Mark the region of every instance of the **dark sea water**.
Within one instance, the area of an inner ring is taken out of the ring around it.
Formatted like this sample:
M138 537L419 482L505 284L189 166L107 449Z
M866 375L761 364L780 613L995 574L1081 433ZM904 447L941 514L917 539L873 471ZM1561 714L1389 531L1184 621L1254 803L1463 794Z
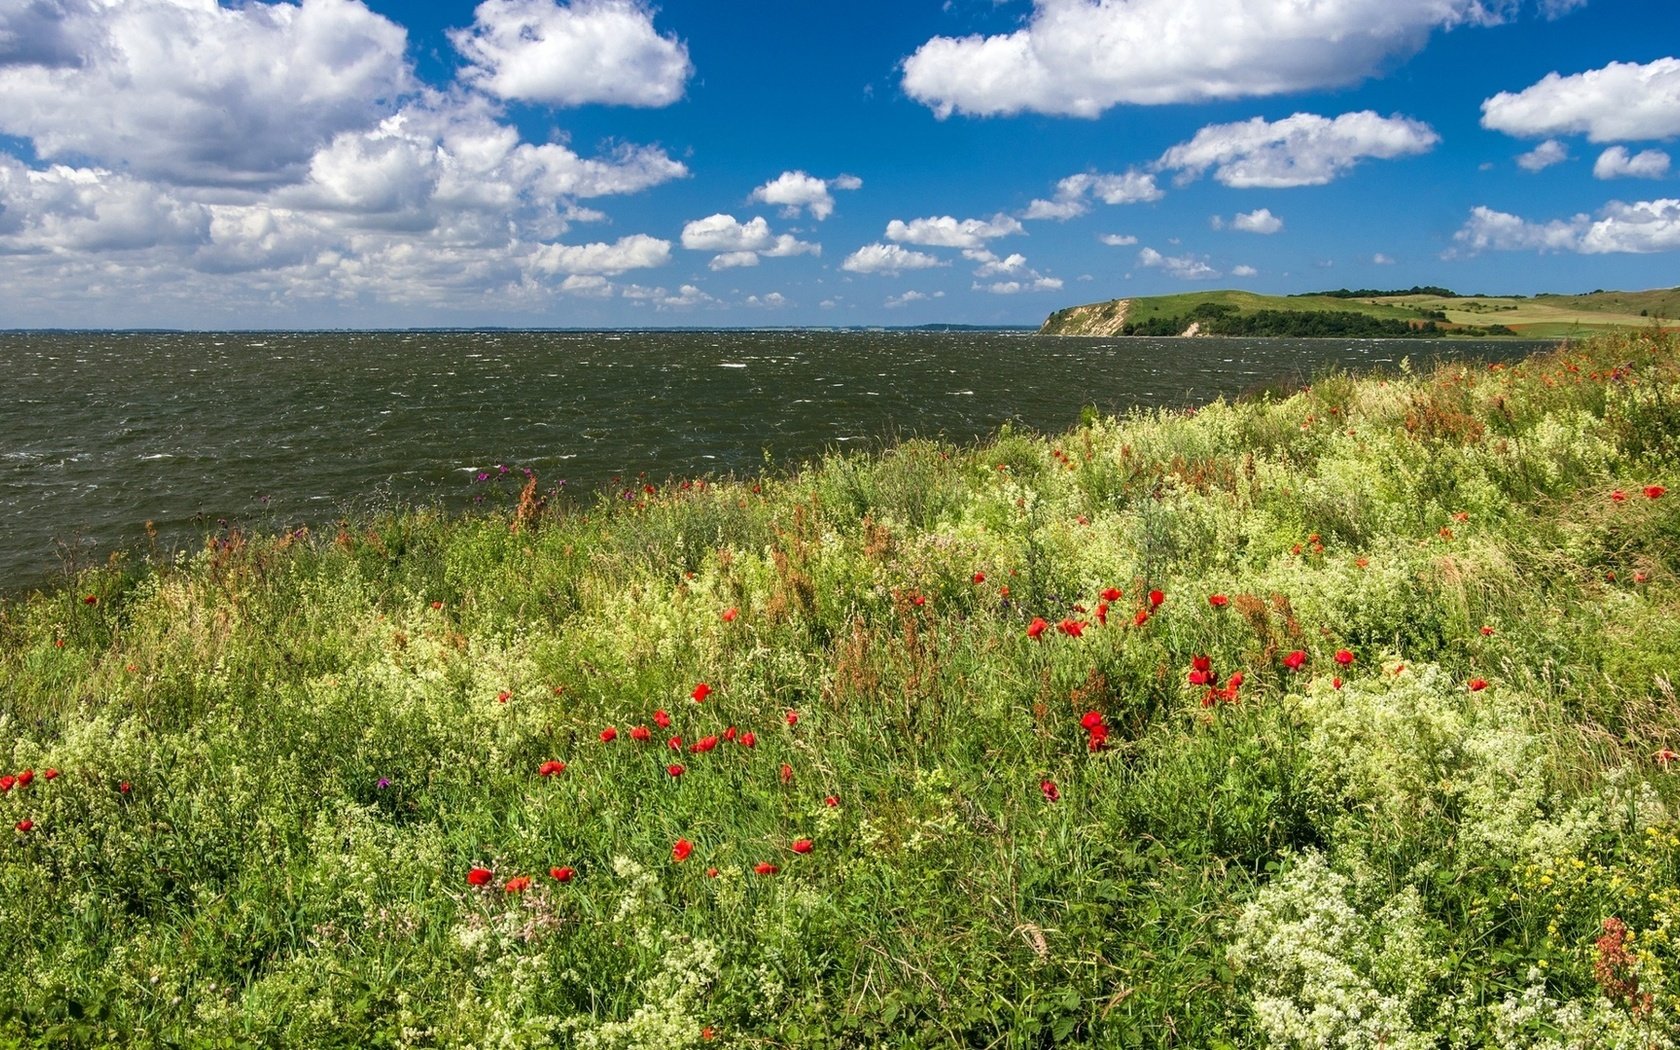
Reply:
M162 547L197 546L218 521L260 530L317 524L386 505L419 503L468 508L485 487L474 479L502 464L536 471L545 489L561 482L585 498L617 476L629 479L755 472L769 454L780 468L838 449L874 448L911 435L967 440L991 434L1005 421L1053 432L1074 425L1085 403L1116 414L1131 407L1198 403L1332 367L1393 367L1404 356L1513 360L1547 344L1415 341L1060 339L1008 333L664 332L492 332L262 333L0 333L0 591L35 585L62 568L145 543L144 522L154 521Z

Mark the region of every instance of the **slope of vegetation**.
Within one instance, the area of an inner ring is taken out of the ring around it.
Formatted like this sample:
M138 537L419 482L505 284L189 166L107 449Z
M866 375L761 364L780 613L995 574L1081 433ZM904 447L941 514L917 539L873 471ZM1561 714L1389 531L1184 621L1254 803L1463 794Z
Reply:
M1520 364L1374 377L1327 374L1289 397L1101 419L1054 438L1009 432L973 448L914 441L875 456L833 456L792 475L636 487L572 509L510 491L503 511L456 519L415 512L347 523L335 534L213 535L198 556L156 566L117 563L0 607L0 1045L551 1046L1670 1047L1680 1015L1680 711L1672 685L1680 654L1680 337L1644 332L1573 346Z

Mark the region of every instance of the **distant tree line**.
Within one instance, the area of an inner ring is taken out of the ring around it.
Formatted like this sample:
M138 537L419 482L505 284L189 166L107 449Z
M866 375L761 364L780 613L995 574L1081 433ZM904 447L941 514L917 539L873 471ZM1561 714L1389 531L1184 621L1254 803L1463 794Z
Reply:
M1226 304L1201 303L1185 315L1128 321L1122 328L1123 335L1162 336L1178 335L1196 322L1202 335L1247 336L1380 338L1385 337L1441 337L1445 332L1434 320L1416 321L1375 317L1351 311L1287 311L1266 309L1244 314Z
M1425 295L1446 298L1459 298L1458 294L1450 289L1437 286L1415 286L1409 289L1391 290L1363 289L1350 290L1345 288L1333 290L1304 293L1300 293L1290 297L1304 297L1311 296L1349 299L1364 298L1393 297L1415 295Z

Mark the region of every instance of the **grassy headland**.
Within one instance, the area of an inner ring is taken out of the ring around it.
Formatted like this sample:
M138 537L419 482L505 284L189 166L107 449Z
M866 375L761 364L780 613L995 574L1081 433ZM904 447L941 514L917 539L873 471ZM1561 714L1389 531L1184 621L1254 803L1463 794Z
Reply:
M1039 331L1049 335L1179 335L1193 329L1200 334L1339 336L1343 337L1442 336L1553 338L1578 338L1614 329L1680 326L1680 288L1633 292L1595 292L1583 295L1461 296L1439 288L1400 291L1342 290L1315 294L1275 296L1226 289L1114 300L1066 308L1051 314Z
M318 535L217 536L201 554L171 566L114 565L0 607L0 816L0 1045L581 1046L1671 1047L1680 1006L1680 706L1680 490L1680 337L1643 331L1566 348L1521 364L1380 377L1326 375L1286 398L1096 420L1052 439L1011 432L973 448L914 441L875 456L835 456L790 476L635 488L577 510L521 506L471 518L399 513Z

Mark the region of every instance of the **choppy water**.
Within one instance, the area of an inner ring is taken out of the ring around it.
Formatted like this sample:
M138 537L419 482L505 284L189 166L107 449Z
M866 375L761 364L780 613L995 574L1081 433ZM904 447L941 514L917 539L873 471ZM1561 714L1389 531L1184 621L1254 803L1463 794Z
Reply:
M0 333L0 590L38 583L73 553L82 561L143 541L145 521L154 521L164 544L196 544L217 519L268 529L332 521L348 511L388 502L470 506L477 474L503 463L536 470L545 488L564 478L569 491L592 491L616 475L666 477L755 471L768 449L778 464L915 435L965 440L990 434L1006 420L1048 431L1071 427L1085 403L1116 413L1134 405L1184 404L1233 395L1273 379L1307 376L1327 366L1369 367L1439 356L1517 358L1541 344L1392 341L1061 339L998 333L671 332L579 333L494 331L379 333Z

